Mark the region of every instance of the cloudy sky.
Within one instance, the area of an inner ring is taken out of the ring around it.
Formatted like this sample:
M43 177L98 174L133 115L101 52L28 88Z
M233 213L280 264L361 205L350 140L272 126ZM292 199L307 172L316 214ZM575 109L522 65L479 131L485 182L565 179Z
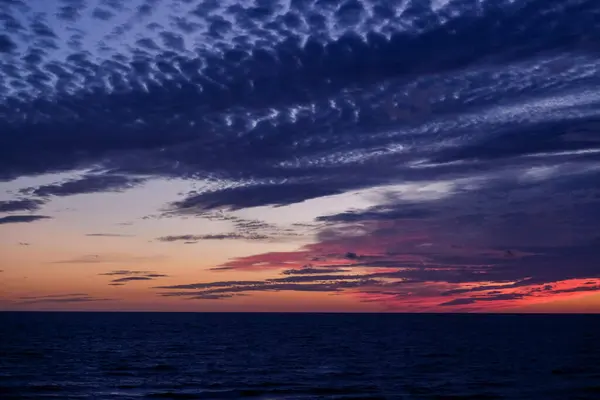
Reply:
M587 0L3 0L0 9L0 310L336 311L444 311L600 312L600 89L600 2Z

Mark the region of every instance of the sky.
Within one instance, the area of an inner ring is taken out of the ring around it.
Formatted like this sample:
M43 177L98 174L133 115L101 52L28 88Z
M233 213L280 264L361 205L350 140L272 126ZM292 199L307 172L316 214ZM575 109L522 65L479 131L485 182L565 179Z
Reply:
M0 7L0 310L431 312L600 312L600 24L600 2L585 0L3 0Z

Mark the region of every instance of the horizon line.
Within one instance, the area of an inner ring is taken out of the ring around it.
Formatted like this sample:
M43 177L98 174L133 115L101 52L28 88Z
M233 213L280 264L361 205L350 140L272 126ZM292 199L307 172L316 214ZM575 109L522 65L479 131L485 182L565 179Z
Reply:
M85 314L148 314L154 313L169 314L312 314L317 315L322 314L359 315L504 315L529 315L581 315L600 316L600 311L596 312L498 312L459 312L455 311L443 312L408 312L404 311L400 312L389 311L377 312L351 311L346 312L342 311L151 311L145 310L141 311L125 310L0 310L0 314L5 313L62 313Z

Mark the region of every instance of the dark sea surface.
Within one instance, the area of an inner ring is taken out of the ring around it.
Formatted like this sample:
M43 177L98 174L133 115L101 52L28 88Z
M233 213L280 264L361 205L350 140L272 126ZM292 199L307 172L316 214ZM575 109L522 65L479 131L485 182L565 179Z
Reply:
M21 399L377 399L600 399L600 316L572 315L499 315L303 314L99 313L0 313L0 396L2 400Z

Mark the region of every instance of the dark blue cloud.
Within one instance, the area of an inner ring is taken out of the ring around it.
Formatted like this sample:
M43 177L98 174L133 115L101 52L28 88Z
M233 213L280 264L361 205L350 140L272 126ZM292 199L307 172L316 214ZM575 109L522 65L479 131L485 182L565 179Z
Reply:
M95 18L106 21L109 20L115 16L116 15L112 12L108 10L100 8L96 8L95 10L94 8L93 14L94 18Z
M107 7L116 11L122 11L126 6L126 4L121 0L101 0L102 5Z
M182 214L200 214L209 210L226 208L234 210L238 209L268 205L275 206L280 206L292 203L296 203L307 199L342 193L345 187L328 187L325 182L317 182L277 185L256 185L188 195L185 199L173 203L172 207Z
M126 176L122 175L106 174L99 174L97 175L86 175L80 178L69 180L61 183L39 186L41 187L27 188L22 190L23 193L42 197L55 196L67 196L88 193L109 192L122 191L141 184L146 180L143 178Z
M600 120L597 116L593 118L583 118L576 122L570 121L557 121L550 123L542 123L532 126L516 124L505 128L501 134L483 138L478 142L458 149L450 150L444 155L439 156L437 161L446 162L474 159L492 159L505 158L544 153L576 152L583 149L592 150L598 150L598 154L591 156L596 159L600 159L600 143L598 139L598 128L600 128Z
M28 223L46 219L50 219L52 217L40 215L9 215L11 216L0 217L0 225L4 224L23 223Z
M45 21L45 18L38 14L33 20L30 28L34 35L38 37L45 38L56 39L57 37L56 33L53 30Z
M373 207L366 211L351 211L338 214L321 216L317 218L318 221L331 222L358 222L368 220L390 220L413 219L422 219L432 216L433 212L427 205L407 203L400 206L393 206L385 205Z
M73 22L79 19L86 7L86 0L62 0L58 3L62 3L59 7L58 11L56 14L58 18L64 20L68 22Z
M39 209L43 205L44 201L37 199L18 199L20 200L0 201L0 212L30 211L35 211Z
M330 274L335 273L348 272L348 269L338 268L315 268L308 266L300 269L296 269L284 270L281 274L288 275L300 275L321 274Z
M439 10L426 2L364 0L348 2L292 2L287 10L277 1L262 2L260 6L224 5L219 2L144 2L116 32L135 32L97 39L96 27L85 25L84 14L92 14L96 6L79 1L62 1L57 12L75 30L73 48L64 48L58 38L66 33L43 9L25 29L35 40L28 46L15 31L7 31L0 47L16 55L2 64L0 119L0 177L4 179L43 172L76 169L101 164L120 174L147 174L157 176L212 177L253 183L248 187L210 194L209 203L235 208L289 203L365 186L408 180L426 180L444 173L472 174L473 170L494 170L508 163L526 166L534 161L521 156L552 152L552 160L594 158L590 151L599 147L592 130L575 138L565 134L593 122L596 99L588 89L595 85L597 24L589 16L598 13L598 5L592 0L499 2L454 1ZM424 160L433 163L471 160L469 165L439 165L426 171L413 167ZM102 9L127 14L119 1L102 1ZM95 21L102 32L115 30L111 20ZM246 202L245 191L271 193ZM16 7L5 12L18 21L25 11ZM307 182L315 180L328 189L306 188ZM570 97L576 100L560 105L558 99Z
M183 38L181 35L171 32L161 32L160 37L165 47L177 51L181 52L185 51L185 46ZM172 70L175 71L177 70Z
M9 36L3 34L1 35L0 36L0 53L11 53L15 51L17 47L17 46L12 40Z
M257 234L249 235L244 235L236 233L226 233L224 234L216 234L194 235L189 234L183 235L174 235L161 237L157 238L158 241L163 242L195 242L201 240L265 240L269 239L269 236Z

